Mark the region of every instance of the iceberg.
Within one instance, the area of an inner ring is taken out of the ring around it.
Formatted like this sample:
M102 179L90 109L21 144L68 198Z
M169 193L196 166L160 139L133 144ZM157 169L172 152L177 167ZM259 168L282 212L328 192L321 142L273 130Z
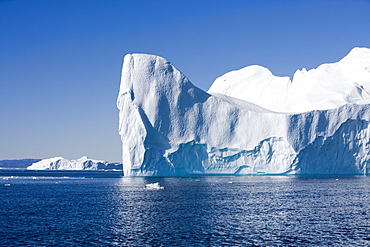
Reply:
M201 175L269 175L282 174L286 175L323 174L367 174L370 170L370 137L369 131L370 111L370 48L355 48L339 62L323 65L311 70L302 69L297 71L292 78L275 76L266 68L255 65L227 73L215 80L208 93L196 87L173 65L162 57L144 54L128 54L124 57L117 106L119 110L119 132L122 142L122 161L125 176L178 176Z
M91 159L85 156L81 157L81 158L73 160L66 159L62 157L56 157L42 160L38 161L27 167L27 170L105 170L109 169L118 170L122 170L122 166L120 164L112 163L108 163L107 161L97 160Z

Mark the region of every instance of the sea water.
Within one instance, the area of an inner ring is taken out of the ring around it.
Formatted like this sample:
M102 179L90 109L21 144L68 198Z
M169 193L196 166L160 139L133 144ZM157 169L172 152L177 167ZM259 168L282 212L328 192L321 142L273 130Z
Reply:
M7 177L0 177L1 204L0 209L0 246L83 246L219 246L223 245L240 246L305 246L309 245L324 246L370 246L370 177L318 177L314 178L290 177L207 177L175 178L91 178L69 177Z

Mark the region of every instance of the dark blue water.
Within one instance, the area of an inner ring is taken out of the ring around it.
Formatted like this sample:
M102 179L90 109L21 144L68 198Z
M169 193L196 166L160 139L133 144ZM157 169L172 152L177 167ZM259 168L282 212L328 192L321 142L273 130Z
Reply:
M284 177L213 177L191 178L11 178L6 179L0 178L1 203L0 208L0 246L49 246L58 245L82 246L211 246L229 245L236 246L305 246L309 245L328 246L370 246L370 240L370 177L310 178ZM165 189L147 190L145 184L158 182Z

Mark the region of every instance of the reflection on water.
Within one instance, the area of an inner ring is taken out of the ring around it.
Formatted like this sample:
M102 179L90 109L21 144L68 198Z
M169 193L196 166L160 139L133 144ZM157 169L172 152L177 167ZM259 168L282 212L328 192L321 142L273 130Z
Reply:
M370 213L369 209L370 177L310 178L284 177L212 177L190 178L126 178L92 179L46 178L38 179L12 178L0 179L1 206L0 211L0 246L31 245L92 245L144 246L177 245L183 246L256 245L262 246L291 245L345 245L366 246L370 244ZM147 189L146 184L156 184L164 189Z
M120 242L123 244L131 243L134 245L144 245L142 244L154 245L167 244L165 245L191 244L193 239L207 235L208 231L212 231L212 224L214 215L212 215L212 208L217 206L209 203L213 201L206 198L213 197L213 192L214 186L203 179L200 181L193 181L196 179L180 178L165 178L161 179L137 178L131 179L124 178L119 182L120 194L120 204L117 217L114 217L114 234L121 237ZM146 190L144 185L157 182L165 188L162 190Z
M342 245L351 243L358 245L370 244L370 216L367 199L370 195L369 178L327 178L257 177L205 177L203 178L124 178L117 183L120 193L120 205L118 209L118 216L113 217L114 233L119 244L126 245L220 245L224 244L231 245L305 245L309 244L324 245L331 244ZM145 190L145 184L157 182L166 189L157 191L151 191Z

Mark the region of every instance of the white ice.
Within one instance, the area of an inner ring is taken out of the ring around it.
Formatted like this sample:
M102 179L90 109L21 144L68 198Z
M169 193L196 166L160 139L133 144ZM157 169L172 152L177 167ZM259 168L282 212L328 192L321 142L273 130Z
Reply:
M370 50L366 48L354 48L349 54L337 63L322 65L315 69L307 71L303 69L296 72L292 80L287 77L276 77L267 69L260 66L250 66L240 70L227 73L216 80L207 93L196 87L178 70L165 59L154 55L138 54L129 54L125 56L117 105L119 109L119 131L123 145L123 163L125 175L156 176L179 176L195 174L352 174L367 174L370 170L369 130L370 108Z
M105 166L109 163L108 162L100 160L89 159L88 157L84 156L82 158L69 160L62 157L57 157L46 159L44 159L38 162L34 163L30 166L27 167L28 170L98 170L100 167Z
M160 186L158 182L156 183L154 183L146 184L146 189L151 190L157 190L164 189L164 187Z

